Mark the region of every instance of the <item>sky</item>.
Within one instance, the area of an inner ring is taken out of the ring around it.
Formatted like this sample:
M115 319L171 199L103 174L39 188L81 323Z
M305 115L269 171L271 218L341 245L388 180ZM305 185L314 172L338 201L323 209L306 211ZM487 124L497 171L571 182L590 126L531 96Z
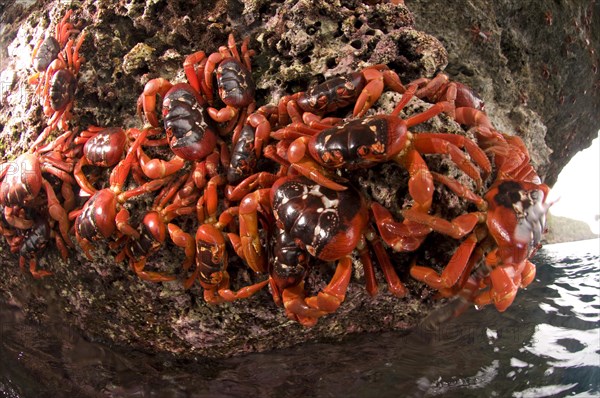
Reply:
M594 233L598 234L600 230L600 221L598 217L600 210L600 140L597 136L590 147L576 154L561 172L549 196L550 201L558 196L559 200L550 209L550 213L557 216L567 217L587 222Z

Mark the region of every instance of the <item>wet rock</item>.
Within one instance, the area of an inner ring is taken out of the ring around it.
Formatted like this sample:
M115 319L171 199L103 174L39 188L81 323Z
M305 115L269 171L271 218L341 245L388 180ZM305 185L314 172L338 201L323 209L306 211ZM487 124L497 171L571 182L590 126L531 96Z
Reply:
M498 127L523 137L531 152L534 165L547 184L553 185L560 171L577 152L589 146L599 131L600 81L599 64L600 2L584 0L562 4L542 2L523 3L518 1L493 2L460 0L443 6L424 0L410 1L410 9L415 15L417 27L440 39L448 51L449 58L446 70L453 78L469 85L482 95L489 113ZM444 18L439 18L439 12L444 12Z
M458 1L444 4L444 18L439 18L440 6L427 1L411 1L408 7L381 2L337 1L233 1L173 3L161 0L143 3L106 0L98 2L84 1L74 3L56 2L29 4L18 1L8 2L2 13L0 67L3 80L0 89L0 149L4 159L12 159L24 151L46 125L43 113L27 82L32 48L58 22L68 7L74 8L73 21L88 34L81 51L86 60L81 69L71 124L83 130L87 125L142 127L136 115L136 100L148 80L161 76L174 82L185 81L182 65L185 56L201 49L208 54L226 44L228 34L233 31L238 41L250 36L250 47L257 52L252 61L259 106L340 74L352 72L370 64L385 63L398 72L404 83L419 77L433 77L439 70L477 90L485 101L487 111L498 128L524 138L539 173L551 184L575 151L589 145L599 128L598 29L598 6L593 2L520 6L521 2ZM43 323L49 316L60 316L91 338L155 352L218 357L285 347L316 339L338 339L350 333L412 328L439 304L432 291L409 277L408 266L413 260L442 269L459 242L432 233L418 252L407 254L390 253L395 267L411 293L403 300L390 295L378 270L380 294L372 299L365 290L361 265L355 259L354 276L344 303L336 313L322 318L314 328L305 328L287 319L265 289L250 299L217 306L206 305L199 286L183 290L182 251L170 243L148 260L148 267L177 275L178 281L156 284L141 281L126 263L114 263L115 252L101 245L90 262L76 249L65 263L53 247L41 256L40 267L53 271L53 276L37 281L19 270L17 257L1 244L0 285L5 295L20 303L31 318ZM354 173L352 178L371 198L389 208L395 216L412 203L407 199L406 171L397 165L387 164ZM434 195L434 212L448 219L464 212L468 205L438 186ZM475 185L442 156L428 157L431 169L453 176L474 190ZM265 277L252 275L235 257L230 266L233 287L241 288ZM441 116L417 128L423 131L446 131L468 134L447 116ZM324 265L306 281L312 294L324 286L333 273L333 265ZM389 112L400 97L387 92L374 110ZM430 106L414 99L402 114L407 117ZM131 202L132 215L147 208L152 199L143 198ZM180 227L193 229L193 221L184 221Z

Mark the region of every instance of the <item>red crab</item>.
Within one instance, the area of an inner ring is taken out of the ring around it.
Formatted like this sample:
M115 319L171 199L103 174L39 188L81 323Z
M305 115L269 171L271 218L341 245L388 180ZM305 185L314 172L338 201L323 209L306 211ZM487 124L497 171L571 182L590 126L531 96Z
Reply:
M257 190L248 195L242 201L239 208L241 248L248 265L257 272L264 272L267 267L267 260L261 245L258 228L258 213L261 209L271 209L275 219L275 243L269 269L271 284L276 302L282 301L288 317L308 326L314 325L320 317L335 311L343 301L352 271L350 254L357 248L365 271L368 292L375 295L376 289L373 268L367 246L368 240L373 245L379 264L382 268L391 292L400 298L406 294L405 288L395 272L384 249L369 226L369 212L366 200L358 191L351 187L341 191L335 191L320 185L302 176L291 176L279 178L271 188ZM304 280L315 259L338 262L334 276L327 286L316 296L305 298ZM421 228L421 233L429 232L428 228Z
M479 285L471 283L472 299L478 306L493 303L499 311L504 311L511 305L519 287L525 287L532 281L535 274L535 267L529 260L540 244L542 235L546 228L546 214L552 203L545 203L550 189L541 180L531 165L528 151L520 138L495 131L484 112L464 106L456 111L457 120L464 124L474 124L473 129L480 140L480 144L489 152L494 154L494 165L496 169L496 179L482 198L456 181L446 176L435 174L434 178L448 187L459 196L476 204L481 211L472 214L478 217L480 223L485 223L485 228L477 226L456 251L450 262L440 275L429 267L414 266L410 269L412 276L447 294L459 291L468 280L471 271L485 252L485 276ZM430 226L440 221L437 217L419 214L408 214L409 219Z
M240 133L233 142L227 176L228 184L235 184L252 175L255 171L259 160L263 154L262 151L264 143L268 140L272 129L271 117L277 116L277 108L271 105L267 105L260 108L249 116Z
M432 79L420 78L410 83L418 86L419 88L415 95L419 98L429 100L432 102L447 101L453 104L455 108L464 107L468 107L483 111L484 109L484 102L471 88L459 82L450 81L449 77L445 73L440 73Z
M187 56L184 62L184 70L189 83L181 83L174 86L167 80L162 78L150 80L146 85L143 92L138 101L138 112L143 109L145 117L155 127L159 125L155 114L156 102L156 94L160 94L163 99L163 115L165 119L165 128L168 129L167 122L178 124L182 129L184 121L192 122L186 131L194 131L194 138L200 140L206 133L208 137L207 126L213 133L218 130L213 121L221 123L228 122L226 126L219 131L224 134L231 132L236 124L238 133L241 128L247 112L252 112L254 107L254 84L250 72L250 57L254 52L247 49L248 38L242 45L242 59L236 49L234 36L229 35L229 48L221 47L218 53L211 54L207 59L204 52L200 51ZM213 103L213 85L212 81L215 68L220 100L227 106L220 111L208 105ZM186 92L185 99L181 100L170 90L176 90L179 94ZM207 142L203 147L209 147Z
M255 107L255 85L251 75L251 57L256 53L248 48L249 38L244 39L241 46L241 55L238 51L234 35L230 34L228 38L228 47L221 46L218 52L213 53L207 57L203 51L196 52L188 56L184 63L184 70L191 85L205 96L210 104L214 104L213 85L213 74L215 72L219 98L225 106L221 110L210 106L207 110L210 116L217 122L228 124L221 130L225 134L235 130L233 142L235 142L248 113L252 113Z
M376 163L394 161L406 168L410 175L409 184L409 193L415 202L412 208L404 212L427 214L431 207L433 194L433 178L421 154L439 153L449 155L453 162L476 182L477 186L482 186L482 180L478 169L459 148L463 146L485 175L492 170L489 161L484 152L472 141L461 135L437 133L411 133L407 129L428 119L447 109L450 105L445 102L437 103L422 113L403 120L398 116L402 108L410 99L417 87L413 85L408 88L400 102L390 115L378 115L351 120L337 126L325 129L313 129L312 135L302 135L290 145L287 156L292 168L300 173L326 187L338 190L347 188L328 177L333 169L353 169L370 167ZM408 222L401 224L394 222L390 214L381 206L374 204L373 209L382 236L387 243L400 251L413 250L418 243L413 240L405 241L404 237L413 235L410 230L415 226ZM462 236L476 224L478 217L468 214L451 224L435 223L432 228L457 237ZM294 136L294 131L284 129L274 135Z
M244 256L239 235L231 232L227 233L223 232L224 228L231 224L234 219L238 214L238 207L229 207L213 222L202 223L196 231L196 268L193 274L185 283L186 288L190 287L197 279L204 290L204 298L208 303L217 304L224 302L229 302L250 297L262 289L268 283L268 279L242 288L236 291L230 289L230 278L227 268L229 263L225 237L230 241L239 257L243 260Z
M68 256L67 249L62 238L52 228L49 221L45 216L36 215L33 226L25 232L25 235L20 247L19 252L20 257L19 262L22 269L28 266L29 271L34 278L39 279L51 275L51 271L37 269L37 257L39 253L43 252L50 240L53 236L57 246L64 260Z
M85 33L82 33L75 44L74 39L69 39L64 48L64 56L60 56L51 62L44 73L43 80L38 83L42 85L42 98L44 113L49 119L48 125L37 138L33 145L34 148L41 144L45 140L52 130L58 127L65 131L68 130L67 122L71 117L70 111L73 105L74 98L77 87L77 77L81 64L86 60L79 56L79 50L85 38Z
M28 78L29 83L36 86L36 94L39 94L43 87L42 83L44 80L45 73L49 65L55 60L64 56L60 53L64 47L72 33L78 33L80 30L73 29L73 25L69 21L72 14L72 10L68 10L62 19L55 27L54 36L49 36L45 38L40 38L33 50L31 60L35 73Z
M140 158L144 172L149 178L160 178L172 174L181 169L186 161L199 161L205 158L214 151L218 140L216 127L213 120L208 116L206 109L207 103L193 87L184 83L173 85L165 79L160 78L149 81L138 101L138 112L143 108L146 117L152 126L158 127L158 121L154 112L157 92L163 97L163 105L162 110L168 142L175 156L167 162L157 159L151 161L140 151Z
M87 176L83 173L83 167L92 165L103 167L113 167L120 161L123 155L127 141L127 135L123 129L118 127L114 128L103 128L90 126L75 139L75 144L83 145L83 152L76 164L74 168L73 174L78 184L82 190L92 196L97 191L88 180Z
M77 148L72 152L77 152L76 157L79 159L75 165L73 172L74 177L81 189L81 190L92 196L97 190L90 181L83 168L87 166L93 166L107 168L113 167L121 160L130 144L130 140L136 138L141 132L139 129L131 128L126 131L119 127L105 127L89 126L87 130L82 131L73 141ZM134 176L138 182L143 180L139 169L138 164L134 163ZM155 145L163 142L159 140L148 140L144 141L144 145ZM154 130L148 128L147 135L155 134L158 129Z
M474 296L474 302L480 306L493 303L499 311L504 311L512 304L519 287L525 287L532 281L535 274L535 266L529 260L540 244L542 234L545 230L545 217L550 204L545 203L549 190L546 185L523 181L502 179L495 182L483 198L479 197L462 186L455 189L456 193L479 204L483 208L487 207L487 211L481 212L481 218L487 228L476 228L461 245L441 274L428 267L415 266L411 267L411 275L436 289L457 291L462 287L475 265L471 258L482 253L486 253L485 264L488 274ZM455 181L445 182L450 186L454 186ZM446 177L440 176L440 181Z
M188 161L193 163L193 171L191 175L195 187L188 185L192 189L202 189L207 183L208 178L218 175L219 162L224 165L229 163L229 156L226 145L217 135L217 130L212 120L208 115L205 108L206 104L205 100L188 84L178 84L174 86L164 79L155 79L147 84L145 91L138 102L138 111L143 107L147 111L154 108L147 103L155 101L156 92L164 92L163 109L164 122L168 143L174 155L170 160L150 159L140 146L138 150L138 156L141 168L146 176L152 179L164 178L180 170ZM154 112L145 113L150 123L154 125L157 121ZM161 86L152 88L153 83ZM221 149L216 149L218 143Z
M388 87L397 92L404 93L405 89L396 73L391 70L385 65L375 65L364 68L360 71L344 76L333 77L318 85L312 87L305 92L301 92L282 98L278 105L279 125L283 126L289 123L288 115L294 123L303 121L312 127L318 124L318 120L314 116L322 116L350 105L354 104L353 116L362 117L380 97L384 89Z
M54 176L62 181L63 187L61 191L66 202L71 202L73 194L70 186L75 183L70 174L73 165L65 161L57 151L52 151L44 154L38 152L22 154L14 160L3 165L0 175L3 179L0 188L0 204L4 206L4 217L9 224L19 229L28 229L34 227L34 221L27 219L20 209L28 207L47 206L48 215L58 223L62 238L68 246L72 246L68 233L70 226L65 208L59 201L50 182L43 175L47 173ZM46 198L38 196L43 187Z
M183 265L184 270L188 270L194 260L195 250L195 245L193 237L171 222L175 218L182 215L192 214L195 210L195 206L185 206L185 201L190 199L176 195L186 177L185 173L180 178L164 188L162 192L157 195L151 209L145 213L139 226L139 238L130 238L126 246L126 253L130 259L130 263L135 273L144 280L155 282L169 281L175 279L175 276L152 271L145 271L146 260L152 254L158 251L165 242L168 234L174 244L185 249L186 260Z
M144 129L138 136L129 149L127 155L113 169L110 176L110 186L95 192L85 204L83 208L69 214L69 218L75 218L75 232L77 240L85 252L87 257L91 259L92 241L111 238L116 230L121 235L139 238L139 234L129 223L129 213L122 205L129 199L161 188L170 179L162 179L152 180L142 185L126 191L123 188L136 157L137 149L147 137L148 129Z

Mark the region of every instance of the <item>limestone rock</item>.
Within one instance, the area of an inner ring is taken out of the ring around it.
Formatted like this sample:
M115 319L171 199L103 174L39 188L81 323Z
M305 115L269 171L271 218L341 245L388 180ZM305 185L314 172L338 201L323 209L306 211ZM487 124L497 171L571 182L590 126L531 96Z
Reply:
M250 36L250 47L258 52L252 61L259 105L275 102L284 95L307 89L311 84L376 63L387 63L406 82L442 71L479 92L495 125L505 132L522 136L530 150L533 164L550 185L575 151L588 146L598 130L600 102L598 68L599 9L595 2L578 1L565 4L524 5L520 2L457 1L435 4L428 1L411 1L407 6L375 1L230 1L177 3L158 0L144 3L109 0L95 1L70 2L58 1L41 4L12 1L0 7L2 26L0 30L0 147L3 159L13 159L25 150L45 126L45 118L28 85L31 52L36 42L53 28L68 8L73 8L73 22L88 35L80 51L86 60L81 69L71 124L84 130L88 125L142 127L136 113L136 100L148 80L161 76L175 82L185 81L182 65L185 56L201 49L208 54L225 44L230 31L239 39ZM409 296L400 300L389 293L379 272L380 294L372 299L365 291L359 261L345 301L336 313L322 318L314 328L306 328L286 319L283 309L276 306L266 289L250 299L217 306L205 304L200 287L184 290L181 284L183 253L171 243L149 260L149 267L178 274L179 281L157 284L142 282L125 263L115 264L114 253L101 245L90 263L80 251L73 251L65 264L53 247L40 256L40 267L50 269L54 275L37 281L19 270L17 256L1 245L0 285L4 294L22 305L29 316L42 322L49 316L61 316L92 338L155 352L220 357L279 348L317 339L337 339L351 333L411 328L440 303L433 299L435 293L410 278L407 270L412 259L441 268L459 243L433 233L418 252L407 254L390 253L400 276L410 290ZM353 174L353 183L363 186L366 193L397 215L408 203L405 171L395 165L383 165ZM434 210L448 218L465 210L465 204L438 188ZM251 275L243 264L234 262L230 267L236 289L265 277ZM325 264L306 281L314 293L328 281L334 266ZM418 128L467 133L443 115ZM460 177L460 172L440 156L429 159L430 168ZM400 96L388 93L383 96L375 111L390 110ZM403 115L422 111L428 104L413 100ZM133 212L147 207L150 200L141 199L132 203Z

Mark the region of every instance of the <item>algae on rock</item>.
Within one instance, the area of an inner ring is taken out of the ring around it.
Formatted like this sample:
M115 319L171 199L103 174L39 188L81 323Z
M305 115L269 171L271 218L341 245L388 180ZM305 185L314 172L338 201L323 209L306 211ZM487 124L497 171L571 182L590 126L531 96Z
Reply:
M600 125L597 64L599 38L597 5L590 11L586 1L566 5L548 4L555 18L551 27L547 25L540 5L517 8L518 1L493 4L476 0L437 4L426 1L411 1L407 6L374 1L231 1L174 3L160 0L145 3L86 0L72 3L60 1L31 4L14 1L3 7L1 34L0 141L3 159L11 159L26 150L46 122L27 82L31 52L39 37L71 7L78 28L89 34L80 50L87 61L82 65L71 125L84 129L89 125L140 127L135 104L146 82L158 76L177 82L185 80L182 66L185 56L201 49L209 54L225 44L230 31L239 41L249 35L251 48L257 52L252 61L258 106L277 101L284 95L307 89L311 84L376 63L386 63L397 72L405 83L419 77L431 77L440 71L480 92L492 121L502 130L523 137L541 176L551 184L575 151L590 144ZM408 266L414 257L440 268L447 262L458 243L434 233L415 254L390 253L397 270L411 292L404 300L390 295L378 270L380 293L373 299L365 292L360 264L355 260L355 273L344 303L336 313L323 318L310 330L286 319L283 310L275 305L266 289L250 299L217 306L205 304L200 287L184 290L180 281L157 284L142 282L125 263L115 264L112 251L97 250L91 263L77 250L65 264L53 248L40 259L41 266L51 268L53 276L37 281L19 270L17 257L2 246L0 276L2 291L24 307L29 316L42 322L60 309L61 316L89 336L149 351L216 357L280 348L316 339L338 339L350 333L412 328L440 303L432 299L435 293L409 277ZM401 209L407 205L406 172L396 165L382 165L355 173L354 182L399 217ZM184 254L171 243L149 259L149 266L177 273ZM434 210L448 218L461 213L466 205L442 189L436 189ZM441 116L418 128L466 133L448 117ZM242 287L257 279L240 264L231 265L233 285ZM307 281L314 290L324 286L334 267L325 265ZM430 168L460 175L452 165L440 157L430 157ZM399 100L396 94L385 94L377 105L377 110L389 109ZM427 104L414 100L405 111L405 116L422 111ZM474 37L469 30L475 27L490 33ZM133 202L134 209L148 206L147 199Z

